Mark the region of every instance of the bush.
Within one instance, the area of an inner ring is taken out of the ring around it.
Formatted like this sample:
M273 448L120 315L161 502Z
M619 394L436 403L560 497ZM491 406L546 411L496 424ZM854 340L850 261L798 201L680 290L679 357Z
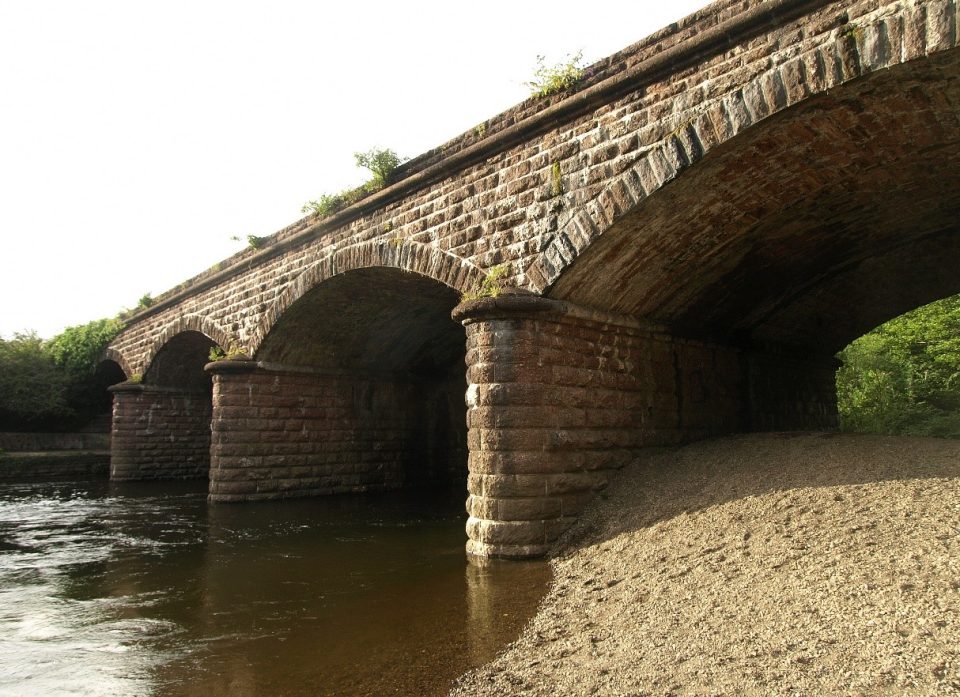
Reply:
M66 400L67 379L65 374L56 364L52 356L44 350L43 343L36 333L17 334L10 340L0 339L0 427L9 430L31 430L44 427L56 420L72 415Z

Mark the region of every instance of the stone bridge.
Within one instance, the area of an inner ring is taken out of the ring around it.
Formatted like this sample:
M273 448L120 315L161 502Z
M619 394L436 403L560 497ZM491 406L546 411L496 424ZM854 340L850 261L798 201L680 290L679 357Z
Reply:
M891 316L960 290L960 109L957 2L928 0L722 0L591 67L574 92L526 101L401 167L385 188L326 218L308 217L161 296L156 304L135 316L106 353L131 379L114 387L112 476L116 479L208 476L211 501L240 501L464 482L469 492L468 550L473 554L518 557L542 554L615 470L647 447L743 430L831 428L836 424L833 354L848 342ZM500 295L461 302L462 294L477 291L493 269ZM232 353L230 359L209 363L214 345Z

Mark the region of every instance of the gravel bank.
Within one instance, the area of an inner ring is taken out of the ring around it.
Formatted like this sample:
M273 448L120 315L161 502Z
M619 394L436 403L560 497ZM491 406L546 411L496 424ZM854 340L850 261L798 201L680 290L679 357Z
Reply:
M558 545L553 560L554 584L520 639L492 663L460 678L451 695L621 695L960 695L960 441L825 434L764 434L731 437L668 450L652 451L621 473L599 501Z

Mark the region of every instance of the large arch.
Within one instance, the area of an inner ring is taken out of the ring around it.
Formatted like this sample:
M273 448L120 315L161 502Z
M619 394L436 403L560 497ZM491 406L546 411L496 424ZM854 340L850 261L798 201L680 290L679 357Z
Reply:
M912 65L919 73L955 63L957 33L952 7L924 9L901 3L879 15L864 15L835 29L833 42L800 52L729 93L707 98L690 116L665 117L661 122L649 125L645 139L653 139L632 165L591 201L573 211L543 253L524 272L525 285L536 292L561 298L563 291L554 288L562 276L574 278L565 270L608 233L629 224L624 219L647 207L647 201L679 179L687 179L715 149L732 147L773 117L818 103L821 97L842 93L844 86L870 81L871 76L902 65Z
M551 297L663 323L677 332L750 344L779 344L829 356L873 326L924 303L960 291L960 230L957 223L960 199L960 54L954 50L867 75L785 110L724 143L624 214L578 256L549 289Z

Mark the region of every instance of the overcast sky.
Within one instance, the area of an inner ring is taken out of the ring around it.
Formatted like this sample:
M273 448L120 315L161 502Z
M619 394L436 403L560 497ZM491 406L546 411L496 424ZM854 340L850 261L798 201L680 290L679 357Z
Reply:
M363 182L367 172L355 168L352 153L382 146L410 158L438 145L525 98L539 53L552 65L581 50L587 63L613 53L706 4L701 0L551 2L291 2L205 1L0 0L0 336L31 329L48 338L68 326L115 314L147 292L155 296L242 248L231 236L267 235L297 220L304 201Z

